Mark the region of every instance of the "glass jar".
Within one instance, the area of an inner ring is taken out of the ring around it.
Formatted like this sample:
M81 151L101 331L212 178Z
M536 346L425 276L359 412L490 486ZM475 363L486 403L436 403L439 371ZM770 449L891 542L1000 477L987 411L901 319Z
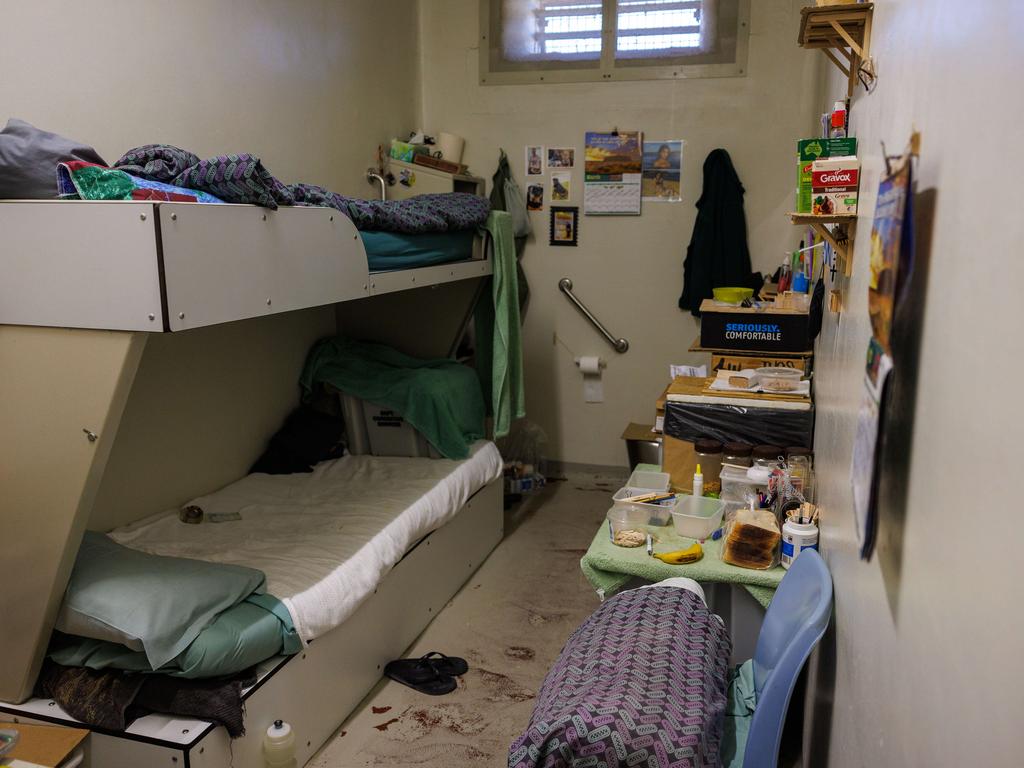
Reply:
M768 444L754 446L751 453L752 461L752 465L766 467L770 469L774 469L778 466L780 458L785 455L784 449L780 446Z
M699 439L694 444L696 464L700 464L703 476L705 492L719 492L721 488L720 474L723 457L723 446L719 441L711 439Z
M723 445L723 456L722 460L723 464L748 467L751 465L751 458L752 446L746 443L738 442L731 442Z

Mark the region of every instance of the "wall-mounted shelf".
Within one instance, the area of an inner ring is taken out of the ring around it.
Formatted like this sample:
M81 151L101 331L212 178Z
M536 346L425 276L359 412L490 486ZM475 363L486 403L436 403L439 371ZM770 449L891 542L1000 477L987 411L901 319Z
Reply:
M843 272L846 277L852 276L852 260L857 214L820 215L799 213L789 213L792 223L799 226L809 226L829 243L836 255L843 262ZM830 231L826 225L835 225Z
M798 42L801 47L821 49L848 79L847 98L852 97L862 63L869 59L873 3L859 3L838 5L806 7L801 10L801 25Z

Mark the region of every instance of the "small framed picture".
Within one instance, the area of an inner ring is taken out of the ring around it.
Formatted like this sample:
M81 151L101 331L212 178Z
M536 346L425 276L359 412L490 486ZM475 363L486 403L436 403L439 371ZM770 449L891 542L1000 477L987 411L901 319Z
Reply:
M545 155L543 146L527 146L525 149L525 158L526 176L539 176L544 174L544 163Z
M578 208L574 206L550 206L550 246L577 246L578 226Z
M532 184L527 186L527 209L533 211L539 211L543 209L544 201L544 188L542 184Z
M547 167L550 169L554 168L561 169L572 169L574 166L574 148L548 148L547 153Z

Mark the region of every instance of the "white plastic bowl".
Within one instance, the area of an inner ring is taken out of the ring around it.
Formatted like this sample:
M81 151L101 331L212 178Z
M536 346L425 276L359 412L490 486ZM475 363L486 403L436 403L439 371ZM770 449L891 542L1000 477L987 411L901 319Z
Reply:
M681 497L672 513L673 523L677 534L683 537L701 540L709 538L721 525L726 504L718 499L688 495Z

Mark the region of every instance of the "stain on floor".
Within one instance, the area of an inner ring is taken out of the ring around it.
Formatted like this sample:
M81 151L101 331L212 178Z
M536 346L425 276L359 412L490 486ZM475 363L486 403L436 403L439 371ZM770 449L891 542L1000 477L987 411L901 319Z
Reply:
M417 768L506 767L508 747L527 725L538 687L570 634L600 603L579 569L579 563L609 505L609 493L594 493L598 480L591 474L571 476L572 482L548 485L540 494L507 511L506 537L480 568L469 585L463 588L403 656L414 658L433 650L466 658L470 668L450 695L430 697L386 679L381 681L309 764L310 768ZM620 482L609 481L608 488L619 488ZM394 716L382 723L381 716L390 713Z

